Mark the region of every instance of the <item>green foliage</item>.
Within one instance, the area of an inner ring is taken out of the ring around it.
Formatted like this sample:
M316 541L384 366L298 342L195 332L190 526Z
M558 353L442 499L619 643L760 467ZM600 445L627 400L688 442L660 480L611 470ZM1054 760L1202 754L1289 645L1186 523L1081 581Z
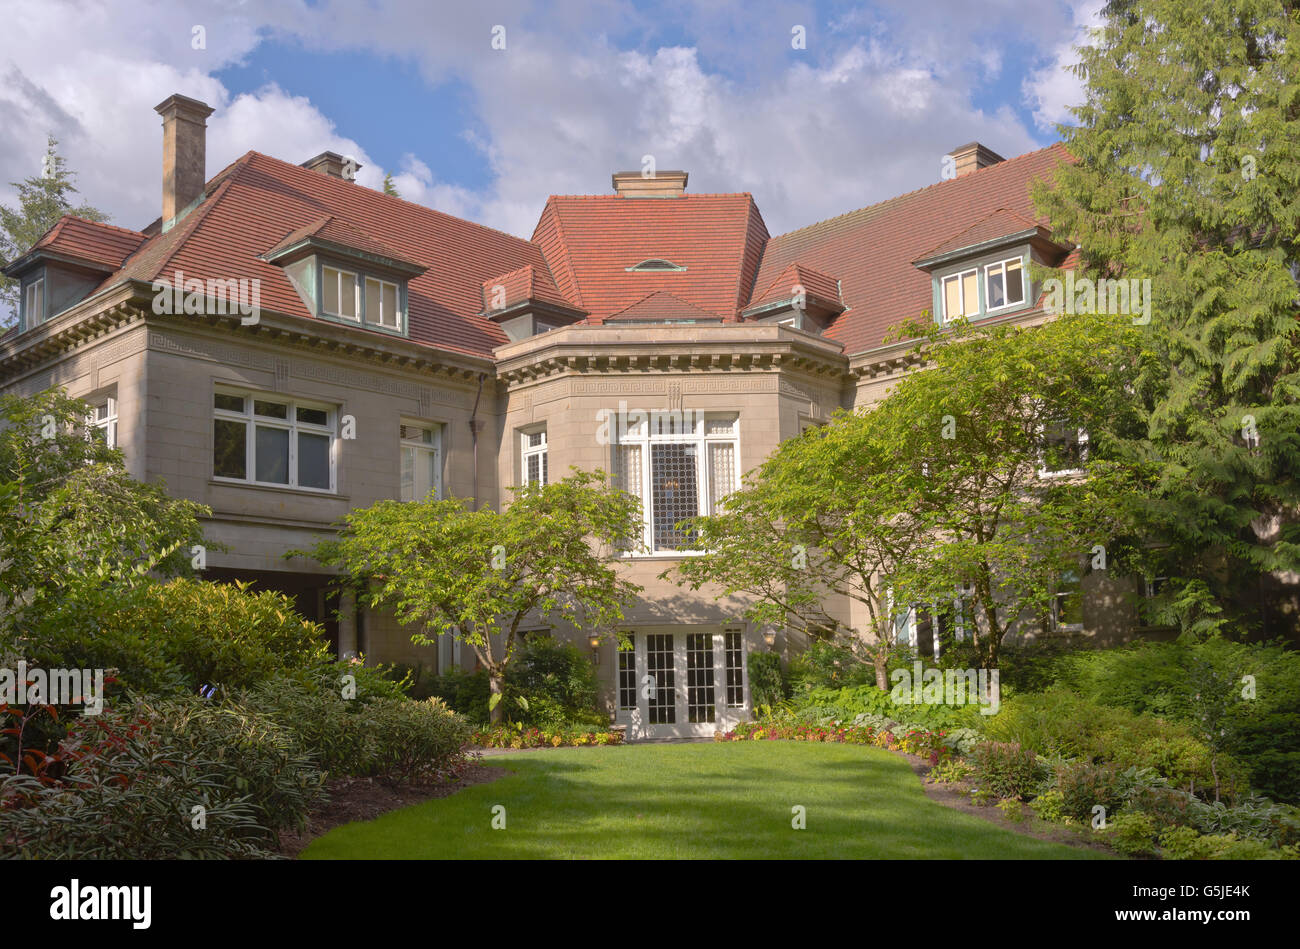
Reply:
M982 790L990 792L1000 799L1011 798L1018 800L1028 800L1038 793L1046 775L1045 770L1033 752L1015 743L985 742L976 746L970 759L973 770L972 781Z
M777 653L752 651L747 654L746 660L752 707L762 715L764 709L768 713L786 698L787 687L779 656Z
M462 757L462 749L470 739L471 730L467 722L453 712L438 698L422 700L382 698L361 707L359 726L372 742L371 770L387 783L396 784L434 777L447 770Z
M1104 808L1109 820L1120 808L1124 799L1124 783L1119 770L1115 765L1107 763L1097 764L1084 760L1080 760L1057 767L1056 775L1056 788L1062 796L1061 809L1066 816L1087 824L1093 820L1094 808L1099 805Z
M1160 835L1159 840L1162 854L1166 859L1227 860L1281 859L1300 859L1293 845L1275 851L1262 841L1239 838L1236 834L1212 835L1203 835L1190 827L1175 827L1167 830Z
M1147 855L1154 851L1157 826L1151 817L1143 813L1126 811L1119 814L1112 820L1108 821L1108 827L1111 845L1122 854L1129 856Z
M953 757L934 766L927 776L929 781L938 784L960 784L972 780L975 772L973 767L966 759Z
M874 683L874 671L871 664L863 661L851 648L841 642L815 639L805 649L790 660L788 677L792 694L799 697L813 689L824 688L832 689Z
M1024 804L1018 798L1005 798L997 802L996 806L1006 819L1018 823L1025 821L1027 817Z
M1061 823L1066 821L1067 817L1064 802L1064 796L1060 790L1054 788L1045 791L1034 798L1031 805L1038 817L1046 821Z
M599 710L600 687L595 668L587 653L572 643L558 641L546 636L535 636L529 638L518 651L515 668L506 685L503 702L507 704L507 714L512 720L524 725L556 728L574 724L601 726L608 724L608 717ZM508 709L512 706L516 711L512 715Z
M88 205L73 206L68 197L78 192L72 183L76 174L67 169L65 160L57 152L58 141L51 134L47 139L47 149L41 173L29 176L21 182L10 182L17 191L18 207L0 205L0 261L8 263L25 253L65 214L99 222L106 221L108 215ZM17 280L0 275L0 308L7 308L15 320L19 310ZM0 329L14 321L0 316Z
M465 500L428 498L418 502L381 501L369 508L351 511L340 527L339 539L319 545L310 555L322 563L340 568L365 605L393 609L400 623L418 627L411 640L420 646L434 643L438 636L450 635L471 647L496 684L503 683L514 657L518 630L525 618L564 620L580 628L611 633L622 621L624 607L641 588L622 578L614 567L625 539L640 531L639 503L627 493L609 487L604 472L576 472L558 482L516 490L513 501L501 513L486 507L475 511ZM505 711L498 705L491 713L495 718Z
M1159 544L1145 549L1151 574L1176 578L1165 599L1187 630L1211 630L1225 620L1257 625L1272 605L1258 591L1261 574L1300 569L1300 325L1296 319L1294 263L1300 259L1300 117L1295 108L1300 82L1300 18L1285 0L1247 0L1243 2L1131 0L1106 6L1101 30L1079 51L1087 95L1073 125L1059 129L1074 160L1034 191L1037 204L1057 232L1079 245L1078 276L1150 279L1152 304L1135 391L1145 422L1123 452L1159 465L1155 490L1135 508L1141 535Z

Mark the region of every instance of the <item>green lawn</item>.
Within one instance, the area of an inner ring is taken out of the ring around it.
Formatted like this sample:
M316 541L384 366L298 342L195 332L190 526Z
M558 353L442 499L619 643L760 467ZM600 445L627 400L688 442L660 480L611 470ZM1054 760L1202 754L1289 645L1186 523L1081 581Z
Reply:
M1104 854L1031 839L929 801L906 762L884 750L852 745L768 741L737 743L657 745L535 751L486 760L513 773L499 780L381 816L378 820L341 826L314 841L302 855L304 859L593 858L1096 858ZM506 807L506 829L494 830L491 825L494 805ZM806 808L806 830L791 827L793 805Z

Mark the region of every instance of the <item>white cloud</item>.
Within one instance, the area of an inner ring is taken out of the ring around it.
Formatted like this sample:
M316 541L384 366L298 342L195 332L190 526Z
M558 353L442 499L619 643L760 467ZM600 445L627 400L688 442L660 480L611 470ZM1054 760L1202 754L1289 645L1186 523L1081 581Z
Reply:
M1084 102L1084 81L1069 68L1078 61L1076 47L1088 44L1090 30L1101 25L1101 13L1105 0L1083 0L1074 7L1074 33L1070 38L1057 44L1049 64L1027 76L1023 84L1024 95L1033 105L1033 118L1041 130L1054 130L1057 124L1074 125L1074 118L1068 109Z

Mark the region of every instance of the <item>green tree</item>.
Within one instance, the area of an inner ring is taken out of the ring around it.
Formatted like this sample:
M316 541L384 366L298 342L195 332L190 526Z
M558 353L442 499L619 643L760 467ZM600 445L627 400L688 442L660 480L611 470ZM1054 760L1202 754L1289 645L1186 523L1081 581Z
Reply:
M1262 620L1262 579L1271 572L1300 570L1300 323L1296 322L1300 216L1300 12L1290 0L1117 0L1104 7L1102 27L1080 51L1079 74L1086 79L1086 100L1074 113L1078 124L1059 129L1075 161L1035 188L1035 199L1058 233L1080 243L1078 276L1150 280L1152 307L1145 343L1152 354L1134 388L1146 413L1146 426L1127 448L1132 457L1154 457L1161 465L1159 484L1139 510L1153 545L1151 573L1172 576L1167 602L1189 624L1205 625L1206 615L1257 626ZM1219 607L1207 608L1205 597L1183 593L1206 588Z
M475 510L463 499L427 499L416 502L383 501L345 516L337 540L322 543L307 555L328 566L339 568L364 605L391 608L400 623L419 627L411 641L418 645L434 644L438 636L449 635L471 647L490 677L492 722L501 721L500 697L515 653L521 622L530 617L546 622L558 617L602 637L611 635L640 587L620 577L616 565L623 539L640 531L639 503L628 494L609 487L605 474L576 472L556 483L516 490L513 501L501 512L486 508Z
M391 172L385 173L382 189L384 194L394 197L400 198L401 196L396 186Z
M18 207L0 206L0 261L9 262L27 252L65 214L102 222L109 219L106 214L89 205L72 206L69 196L78 192L73 183L75 173L67 169L65 161L57 151L57 141L51 134L47 141L47 149L40 173L10 184L18 190ZM8 314L0 317L0 328L14 322L18 309L18 285L16 280L0 275L0 306L8 310Z

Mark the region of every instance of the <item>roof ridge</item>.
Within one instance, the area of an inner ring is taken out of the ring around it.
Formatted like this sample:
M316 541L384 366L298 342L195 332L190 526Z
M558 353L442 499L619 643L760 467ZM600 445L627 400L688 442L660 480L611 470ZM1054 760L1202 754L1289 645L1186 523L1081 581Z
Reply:
M565 236L562 217L554 203L557 196L551 195L543 209L544 216L547 208L554 208L555 226L561 249L561 255L568 270L573 289L575 299L570 301L580 308L586 309L581 290L570 253L569 243ZM546 253L538 246L539 250L549 269L551 264L546 259ZM555 281L557 290L561 295L567 297Z
M916 189L896 195L878 202L815 222L803 226L776 236L772 240L779 240L819 226L864 212L880 208L922 192L949 185L955 182L965 180L978 173L1002 168L1006 166L1043 153L1057 149L1064 150L1064 143L1056 142L1042 148L1033 150L961 176L949 179L944 179Z
M615 194L550 194L548 201L558 199L605 200L626 201L653 201L660 200L670 202L684 199L715 198L731 197L738 198L743 197L753 201L753 193L746 191L741 192L724 192L692 193L679 195L668 198L629 198L623 195Z
M165 271L167 266L179 253L193 234L199 223L209 215L229 191L231 179L227 178L219 184L209 200L204 200L176 226L184 229L166 255L159 263L150 276L151 281ZM160 239L165 235L161 233L156 238Z
M67 220L72 220L98 227L108 228L134 236L143 238L145 236L142 232L116 225L106 221L95 221L79 215L66 214L61 217Z

